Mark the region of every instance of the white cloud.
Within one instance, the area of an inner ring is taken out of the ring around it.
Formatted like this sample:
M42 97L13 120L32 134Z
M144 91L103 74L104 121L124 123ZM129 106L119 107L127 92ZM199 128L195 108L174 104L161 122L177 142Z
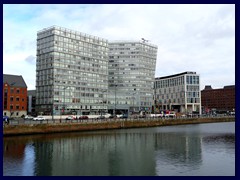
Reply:
M54 25L62 26L74 30L108 39L109 41L116 40L140 40L142 37L150 40L150 43L158 45L158 56L156 68L156 76L162 76L169 75L186 71L195 71L201 75L201 88L210 83L214 87L221 87L235 82L235 6L231 5L203 4L199 5L195 4L189 5L182 4L177 5L165 4L161 5L153 4L122 5L118 4L98 5L65 5L34 5L36 4L14 5L9 4L3 6L3 53L3 57L4 73L15 74L15 72L22 74L26 72L21 69L27 67L26 83L34 88L35 80L35 64L27 63L26 59L28 57L32 63L36 53L36 34L38 30Z

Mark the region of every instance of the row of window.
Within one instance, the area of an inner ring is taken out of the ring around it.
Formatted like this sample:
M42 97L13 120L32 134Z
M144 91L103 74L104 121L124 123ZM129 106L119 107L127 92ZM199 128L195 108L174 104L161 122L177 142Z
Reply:
M44 38L48 37L52 35L58 35L60 36L69 38L83 41L91 43L93 43L101 45L105 45L107 44L107 40L104 39L99 37L88 35L87 34L76 31L70 30L63 28L53 27L55 28L44 31L38 33L37 35L38 39Z
M179 77L171 78L167 79L157 80L155 83L155 87L158 88L164 88L168 87L179 86L184 84L184 76Z
M169 104L174 103L183 104L185 103L184 99L180 98L176 98L172 99L158 99L156 100L156 104ZM187 98L187 103L200 103L200 98Z
M47 62L54 59L54 60L57 59L66 59L70 61L72 61L72 63L81 62L86 62L88 61L90 63L94 62L100 64L104 62L107 62L108 60L109 59L104 59L104 60L96 58L92 58L83 56L75 55L62 52L52 52L45 54L41 54L37 56L37 62L42 62L46 61Z
M20 94L21 91L22 94L26 93L26 90L24 89L23 88L20 92L20 89L10 88L10 93L13 94ZM8 93L8 89L4 89L4 92L7 93Z
M14 101L14 97L10 97L10 101L13 102ZM20 100L20 99L21 98L17 97L15 98L18 103ZM24 100L26 99L22 98L22 102L26 101Z
M151 46L147 44L139 43L109 43L109 47L112 48L119 48L119 46L121 47L125 46L123 47L127 47L136 46L142 49L146 49L155 50L156 52L157 48L156 46Z
M13 110L15 106L16 111L17 110L20 110L20 105L14 105L16 106L13 105L8 106L10 107L10 110ZM25 109L23 105L21 108L23 111ZM7 106L4 105L4 109L7 109Z
M186 79L187 84L199 84L199 76L195 76L197 75L193 76L188 75L187 74Z

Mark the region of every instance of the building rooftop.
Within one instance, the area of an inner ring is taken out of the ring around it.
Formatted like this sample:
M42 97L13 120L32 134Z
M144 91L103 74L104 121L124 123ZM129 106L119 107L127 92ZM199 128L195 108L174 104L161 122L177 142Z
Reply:
M234 89L235 87L235 85L229 85L222 87L224 88L218 88L214 89L210 86L212 85L205 85L205 88L201 91L212 90L217 90L230 89Z
M27 88L27 86L22 76L20 75L13 75L3 74L3 84L6 83L13 87L23 87Z
M211 85L205 85L204 91L205 90L211 90L212 89Z
M145 44L149 46L151 46L157 48L158 48L158 46L154 44L148 42L144 42L141 40L111 40L113 41L109 41L109 45L123 43L123 44L130 43L136 43Z
M28 90L27 92L28 96L31 95L32 96L36 96L36 90Z
M104 38L99 37L91 35L81 32L77 31L78 30L73 30L63 27L55 25L45 28L42 28L44 29L38 31L37 34L39 34L43 33L47 31L56 29L62 31L68 32L69 33L76 34L78 35L87 37L92 38L98 39L102 41L108 42L108 40Z
M190 74L196 74L196 72L187 71L185 72L184 72L172 75L161 77L156 77L155 80L165 79L170 78L176 77L181 75Z

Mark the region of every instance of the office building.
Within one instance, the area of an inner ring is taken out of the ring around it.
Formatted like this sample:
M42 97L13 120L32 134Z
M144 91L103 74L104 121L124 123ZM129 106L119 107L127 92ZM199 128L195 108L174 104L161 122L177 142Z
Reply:
M138 113L142 111L150 113L153 101L153 88L154 82L156 61L157 55L157 46L143 41L115 41L109 43L109 61L108 70L109 78L108 76L109 84L109 94L108 98L109 112L114 114L131 113Z
M28 90L27 93L27 113L31 115L34 115L35 117L36 113L36 108L35 110L36 104L36 90Z
M211 111L216 111L220 113L224 113L228 111L235 111L235 85L225 86L223 88L213 89L211 86L207 85L201 92L201 101L204 113L211 113Z
M36 79L36 107L37 111L46 114L66 114L64 113L81 114L98 113L103 110L107 110L108 71L108 41L102 38L56 26L51 26L53 27L45 28L37 33L37 46Z
M185 72L181 73L168 76L155 78L155 88L154 95L155 103L154 108L156 112L160 112L162 110L173 110L177 112L186 113L194 113L201 114L201 104L200 81L200 76L194 72Z
M22 76L20 75L13 75L3 74L3 114L4 116L15 117L20 117L27 114L27 86Z

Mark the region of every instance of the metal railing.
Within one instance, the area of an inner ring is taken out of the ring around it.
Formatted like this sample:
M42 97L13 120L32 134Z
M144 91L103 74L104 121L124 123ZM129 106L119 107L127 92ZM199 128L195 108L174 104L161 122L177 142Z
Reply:
M137 122L159 120L159 121L164 120L174 120L187 119L206 118L224 118L235 117L235 115L221 116L215 116L211 115L207 116L202 116L196 115L191 117L192 116L180 117L182 116L176 117L152 117L148 116L143 118L139 117L121 118L108 118L100 119L96 118L86 119L75 119L71 120L61 119L48 119L40 121L41 120L36 121L32 120L25 120L21 118L11 120L10 119L8 125L4 120L3 122L3 126L16 125L27 125L46 124L50 124L69 123L93 123L114 122L123 122L121 121Z

